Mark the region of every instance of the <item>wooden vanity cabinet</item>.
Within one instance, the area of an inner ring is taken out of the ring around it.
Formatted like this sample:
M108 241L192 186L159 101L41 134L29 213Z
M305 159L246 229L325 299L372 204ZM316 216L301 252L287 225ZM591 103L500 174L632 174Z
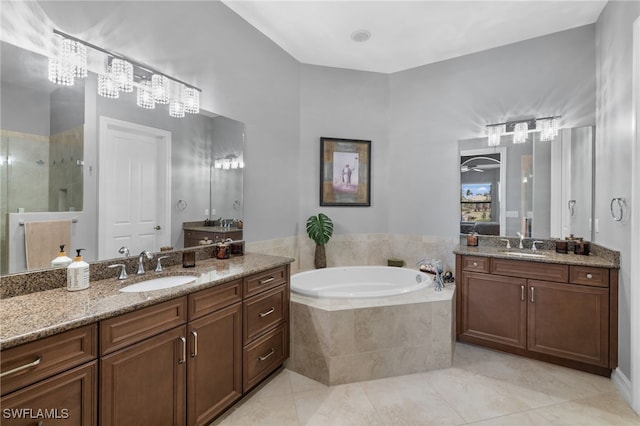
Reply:
M41 421L45 424L86 425L97 425L97 327L93 324L3 351L1 359L2 378L0 384L2 395L0 402L3 412L2 425L33 425Z
M457 296L457 340L481 345L607 376L617 364L617 270L496 258L484 258L482 263L476 261L476 256L457 255L457 273L460 284Z
M243 240L243 230L231 229L224 231L208 231L184 230L184 248L200 246L200 240L210 240L214 243L225 240L230 238L235 241Z

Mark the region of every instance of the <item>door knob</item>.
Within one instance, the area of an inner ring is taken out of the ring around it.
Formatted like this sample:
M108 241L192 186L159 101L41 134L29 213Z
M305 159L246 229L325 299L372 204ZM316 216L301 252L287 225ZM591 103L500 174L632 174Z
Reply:
M156 230L161 230L162 229L160 225L158 225L153 228Z

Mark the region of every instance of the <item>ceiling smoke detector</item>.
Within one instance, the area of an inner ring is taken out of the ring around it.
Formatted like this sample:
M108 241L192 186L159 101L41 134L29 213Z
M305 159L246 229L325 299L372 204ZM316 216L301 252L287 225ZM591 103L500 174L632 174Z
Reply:
M351 35L351 39L356 42L365 42L369 40L371 36L371 35L370 31L362 29L354 31Z

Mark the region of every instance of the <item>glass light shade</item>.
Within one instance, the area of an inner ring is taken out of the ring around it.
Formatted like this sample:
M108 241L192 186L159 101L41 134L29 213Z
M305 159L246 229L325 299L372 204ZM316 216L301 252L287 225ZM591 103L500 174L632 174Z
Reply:
M153 95L152 89L152 85L151 81L147 80L142 80L139 87L137 89L137 105L142 108L149 109L155 109L155 101Z
M525 143L528 137L528 123L526 122L520 122L515 124L513 138L513 143L516 144Z
M498 146L500 143L501 135L506 132L506 127L505 123L500 125L487 126L488 140L488 146Z
M57 58L49 58L48 67L48 79L53 83L65 86L72 86L74 83L74 75L73 71L70 67L66 66L64 62Z
M156 103L165 104L169 104L169 82L168 78L162 75L158 74L152 74L152 90L154 98Z
M113 58L111 62L110 72L112 80L118 84L120 91L125 92L133 92L133 65L129 62L122 59L117 58Z
M549 118L547 119L541 119L536 121L536 127L540 129L540 141L551 141L557 136L559 131L557 118Z
M59 60L71 69L70 70L76 78L83 78L87 77L87 49L85 45L77 41L63 38Z
M200 93L197 89L189 87L185 87L183 91L183 98L184 108L186 113L195 114L199 113L200 107Z
M169 116L177 118L181 118L185 116L185 109L184 104L180 101L176 100L172 100L170 101L169 110Z
M98 79L98 94L104 97L114 99L119 97L119 84L110 78L110 75L99 74Z

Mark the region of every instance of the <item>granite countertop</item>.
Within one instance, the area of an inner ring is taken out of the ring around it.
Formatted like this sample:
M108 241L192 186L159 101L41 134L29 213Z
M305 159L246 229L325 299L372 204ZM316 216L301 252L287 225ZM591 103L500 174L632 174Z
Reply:
M89 289L73 292L60 288L16 296L0 300L0 350L2 350L111 317L132 311L228 282L249 275L291 263L294 259L283 257L248 253L243 256L238 256L225 260L209 259L197 261L196 267L186 269L179 265L167 267L162 273L147 272L143 277L132 276L128 279L121 281L111 278L91 282ZM140 281L169 275L194 275L198 277L194 283L166 289L146 292L129 293L119 292L121 288Z
M619 269L619 258L616 252L605 249L592 249L591 255L578 255L571 253L566 254L556 253L555 250L539 250L534 252L530 249L525 249L498 247L491 245L484 246L482 245L474 247L462 244L458 244L454 250L454 254L500 258L533 262L563 264L594 267L610 268ZM507 254L509 252L529 254L540 254L545 256L543 257L516 256Z
M186 223L183 227L184 230L197 231L208 232L225 233L238 231L242 231L242 228L232 227L211 226L195 225L186 225Z

